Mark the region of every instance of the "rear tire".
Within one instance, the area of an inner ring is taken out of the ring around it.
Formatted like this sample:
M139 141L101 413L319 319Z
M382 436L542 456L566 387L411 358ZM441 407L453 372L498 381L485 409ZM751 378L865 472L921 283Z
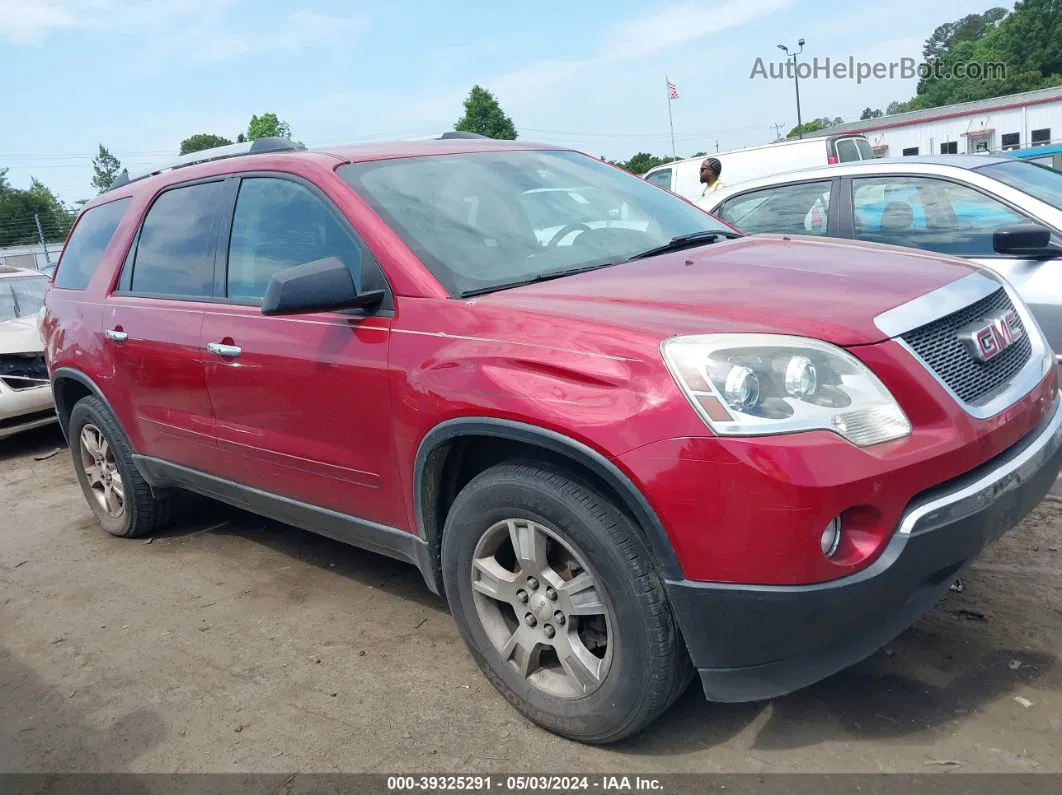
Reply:
M688 655L647 548L628 516L590 486L562 470L536 464L499 464L477 476L458 495L447 518L441 547L445 592L456 623L472 655L492 684L526 717L550 731L581 742L601 744L616 742L638 733L660 715L687 688L693 674Z
M101 526L112 535L129 538L141 537L164 527L173 520L173 497L156 498L133 462L128 442L109 410L98 398L91 396L80 399L71 412L68 433L76 477L86 499Z

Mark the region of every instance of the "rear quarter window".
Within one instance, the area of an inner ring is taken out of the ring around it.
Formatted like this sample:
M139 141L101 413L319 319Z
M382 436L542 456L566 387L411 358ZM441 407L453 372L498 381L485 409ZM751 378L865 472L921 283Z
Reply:
M102 257L131 201L129 197L94 207L86 211L75 226L62 254L55 279L55 286L62 289L85 290L102 261Z

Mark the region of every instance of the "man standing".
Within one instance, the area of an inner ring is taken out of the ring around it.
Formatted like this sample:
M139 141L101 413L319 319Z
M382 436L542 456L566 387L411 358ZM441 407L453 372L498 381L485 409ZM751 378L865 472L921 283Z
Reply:
M705 186L702 192L703 197L718 190L724 186L720 179L721 169L721 163L717 158L709 157L702 162L700 169L700 180Z

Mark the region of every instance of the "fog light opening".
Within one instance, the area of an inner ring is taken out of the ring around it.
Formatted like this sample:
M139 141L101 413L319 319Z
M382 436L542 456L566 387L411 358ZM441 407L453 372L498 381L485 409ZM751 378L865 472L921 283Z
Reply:
M828 558L833 558L838 549L841 538L841 524L840 517L836 516L827 525L822 534L820 540L820 548L824 556Z

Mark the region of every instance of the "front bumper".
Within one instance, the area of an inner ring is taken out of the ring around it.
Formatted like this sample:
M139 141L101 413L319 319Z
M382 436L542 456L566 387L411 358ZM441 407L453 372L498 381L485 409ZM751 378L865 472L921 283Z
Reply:
M669 598L709 700L732 702L772 698L812 684L874 653L921 617L987 544L1012 528L1034 508L1054 484L1062 464L1062 402L1057 401L1048 416L1018 444L969 473L919 495L906 509L887 547L869 568L838 580L802 586L763 586L681 581L667 582Z
M57 420L54 407L53 394L50 385L24 390L10 390L0 382L0 439L4 439L17 433L46 425Z

